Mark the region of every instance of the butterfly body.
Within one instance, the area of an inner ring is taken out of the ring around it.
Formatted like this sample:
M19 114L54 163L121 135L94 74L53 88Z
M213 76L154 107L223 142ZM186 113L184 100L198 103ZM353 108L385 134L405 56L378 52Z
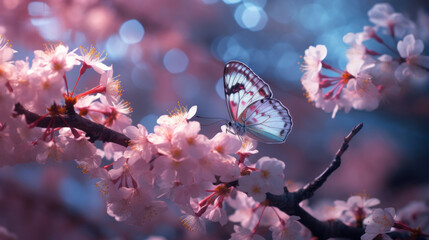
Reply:
M231 120L228 124L238 136L247 135L259 141L267 143L281 143L285 141L292 127L292 121L288 109L278 100L272 97L272 93L270 87L246 65L237 61L232 61L225 64L224 77L224 82L225 96L228 112Z

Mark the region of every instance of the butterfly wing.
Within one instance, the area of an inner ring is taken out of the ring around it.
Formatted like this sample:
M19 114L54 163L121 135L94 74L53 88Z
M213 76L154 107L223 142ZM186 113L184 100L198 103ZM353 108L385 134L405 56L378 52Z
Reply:
M281 143L285 141L292 128L292 120L288 110L279 100L271 98L272 99L264 98L250 105L240 117L245 127L247 135L259 141L267 143Z
M224 86L226 103L229 115L231 120L240 122L239 117L245 110L249 106L253 103L265 98L271 98L272 94L270 87L246 65L237 61L230 61L225 65L224 74Z

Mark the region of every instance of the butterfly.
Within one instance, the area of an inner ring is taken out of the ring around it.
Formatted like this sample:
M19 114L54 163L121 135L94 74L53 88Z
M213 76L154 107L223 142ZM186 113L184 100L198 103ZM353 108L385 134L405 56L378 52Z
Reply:
M272 92L268 84L252 71L249 67L242 63L237 61L230 61L225 65L223 78L226 104L230 118L228 125L236 135L241 136L246 135L261 142L270 143L284 143L290 132L292 127L292 120L288 109L278 100L272 97Z

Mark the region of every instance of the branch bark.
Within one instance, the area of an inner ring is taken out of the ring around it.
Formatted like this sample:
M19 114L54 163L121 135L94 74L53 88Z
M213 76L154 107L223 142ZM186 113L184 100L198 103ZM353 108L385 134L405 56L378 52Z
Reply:
M331 164L313 181L296 191L291 193L285 187L285 193L279 196L277 196L267 193L267 198L271 206L274 206L278 208L289 215L293 215L301 217L299 221L311 231L313 235L318 237L318 239L322 240L335 237L353 239L359 239L365 232L363 228L352 227L346 225L342 222L337 220L321 221L317 219L301 207L299 203L312 197L317 190L325 183L328 178L341 164L341 158L343 154L347 149L352 138L362 129L363 125L362 122L353 128L353 129L344 139L344 141L338 150Z
M334 158L329 166L314 180L295 192L289 192L285 186L283 195L275 195L267 193L267 199L270 205L278 208L289 215L300 216L300 222L312 232L313 236L316 236L318 240L323 240L331 238L344 238L358 240L365 232L363 228L349 226L338 220L320 221L309 213L299 205L301 201L311 198L318 189L325 183L328 178L341 164L341 157L347 149L352 138L362 129L363 125L361 122L344 138L344 141L336 153ZM388 235L393 236L397 239L407 239L411 236L407 233L397 232L392 232ZM422 235L415 239L426 239Z
M67 124L59 117L55 117L52 122L50 127L54 128L59 127L72 127L84 131L89 138L89 142L94 142L98 140L105 142L112 142L120 145L126 147L129 145L130 138L121 133L120 133L108 128L101 124L96 123L79 115L74 113L65 115L63 117ZM17 115L24 115L27 123L30 124L41 118L41 116L25 109L20 103L16 103L14 109ZM52 116L47 116L42 119L38 122L36 126L43 128L47 128L52 120Z
M326 181L329 176L337 169L338 169L341 164L341 158L343 154L349 147L349 143L352 139L363 127L363 123L361 123L356 126L353 129L344 139L343 143L338 150L333 160L326 170L320 175L312 182L306 185L297 192L300 201L311 198L316 190L320 188Z

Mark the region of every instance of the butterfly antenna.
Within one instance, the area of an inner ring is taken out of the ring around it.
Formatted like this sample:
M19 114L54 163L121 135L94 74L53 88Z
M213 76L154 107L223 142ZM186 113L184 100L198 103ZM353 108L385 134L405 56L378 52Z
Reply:
M208 119L212 119L225 120L224 118L209 117L197 115L196 114L194 118Z
M203 123L200 121L199 121L202 126L208 126L214 124L216 124L220 122L224 124L228 122L229 121L223 118L209 117L208 117L196 115L196 116L193 117L196 118L203 120L215 120L217 121L212 121L207 123Z

